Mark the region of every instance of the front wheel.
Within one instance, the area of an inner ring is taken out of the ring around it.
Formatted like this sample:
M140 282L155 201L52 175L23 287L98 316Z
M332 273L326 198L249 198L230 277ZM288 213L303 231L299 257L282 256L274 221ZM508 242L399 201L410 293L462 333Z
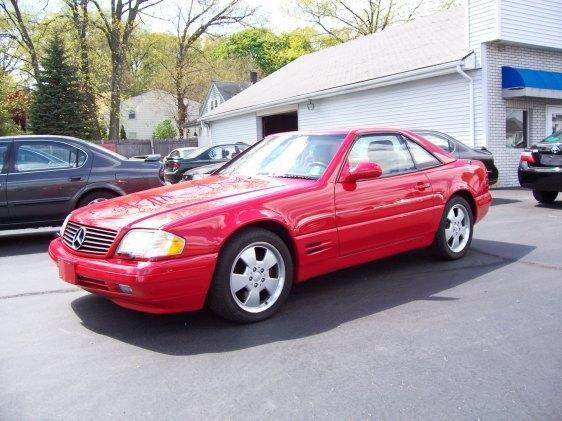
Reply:
M465 199L459 196L455 196L446 205L439 227L432 244L429 249L430 253L435 257L444 260L455 260L464 256L470 247L473 231L473 216L471 208Z
M241 323L247 323L256 322L267 318L274 314L286 299L292 286L293 266L291 255L287 246L275 233L259 228L255 228L243 232L235 236L224 248L220 253L209 298L209 307L217 314L226 319Z
M540 203L546 204L550 204L554 202L556 200L558 193L557 191L543 191L533 190L533 195L536 200Z

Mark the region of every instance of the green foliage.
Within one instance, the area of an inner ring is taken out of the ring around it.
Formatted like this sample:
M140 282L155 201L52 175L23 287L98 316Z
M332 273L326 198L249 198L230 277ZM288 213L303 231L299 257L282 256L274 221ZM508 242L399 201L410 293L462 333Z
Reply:
M315 51L315 45L314 40L315 32L307 28L281 34L277 35L268 29L262 28L253 28L240 31L229 36L225 41L217 50L218 57L229 58L242 58L251 59L259 68L264 75L272 73L290 62L303 55Z
M32 96L32 103L30 109L30 122L33 133L38 134L53 134L73 136L87 139L91 138L93 130L91 124L87 121L84 98L80 89L80 85L77 75L77 70L68 60L62 39L56 35L50 39L48 49L42 64L43 69L40 75L40 79Z
M20 130L18 126L12 118L13 105L10 101L10 81L8 76L4 72L0 70L0 136L16 134L20 133Z
M120 139L127 139L127 137L125 129L123 125L121 125L120 130Z
M167 119L161 122L156 126L153 134L153 138L160 140L168 139L172 139L177 137L178 133L174 125L171 120Z

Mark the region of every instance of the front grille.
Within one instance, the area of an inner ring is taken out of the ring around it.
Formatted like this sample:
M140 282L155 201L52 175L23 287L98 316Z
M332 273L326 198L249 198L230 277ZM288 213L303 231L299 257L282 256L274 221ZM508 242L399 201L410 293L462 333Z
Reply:
M73 222L68 222L63 235L63 242L73 249L85 253L103 255L107 254L117 234L117 231L102 228L98 228L81 225ZM86 232L77 238L76 234L82 229Z

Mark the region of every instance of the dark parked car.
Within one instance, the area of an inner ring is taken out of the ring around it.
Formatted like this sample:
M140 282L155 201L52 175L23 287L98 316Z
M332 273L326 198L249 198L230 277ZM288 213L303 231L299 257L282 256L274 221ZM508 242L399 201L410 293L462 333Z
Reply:
M224 162L217 163L206 165L189 170L185 171L182 177L182 181L187 181L199 179L204 178L210 175L215 171L222 167L224 164Z
M163 185L163 171L158 155L151 155L145 160L129 160L100 146L74 138L59 136L15 136L13 137L0 137L0 229L6 229L60 225L71 210L93 202Z
M521 186L533 190L533 194L536 200L541 203L551 203L555 201L558 195L562 190L562 131L558 131L545 138L545 139L522 152L518 172L519 181Z
M168 156L165 161L164 165L166 182L176 183L182 180L182 177L185 171L198 167L215 163L219 163L223 164L236 156L249 147L249 145L240 142L240 143L201 147L189 152L187 156L183 157L179 156L172 157Z
M498 170L494 163L494 158L491 152L484 148L478 149L470 148L460 141L445 133L432 130L414 130L414 131L441 148L458 158L465 159L478 160L484 163L488 173L489 184L492 185L497 182L499 175Z

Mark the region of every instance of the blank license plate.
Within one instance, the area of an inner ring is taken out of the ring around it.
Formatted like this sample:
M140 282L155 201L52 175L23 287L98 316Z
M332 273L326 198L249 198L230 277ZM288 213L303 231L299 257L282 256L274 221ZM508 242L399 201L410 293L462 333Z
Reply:
M60 278L69 283L76 284L77 282L75 268L74 263L65 261L60 259L58 263L59 274Z

